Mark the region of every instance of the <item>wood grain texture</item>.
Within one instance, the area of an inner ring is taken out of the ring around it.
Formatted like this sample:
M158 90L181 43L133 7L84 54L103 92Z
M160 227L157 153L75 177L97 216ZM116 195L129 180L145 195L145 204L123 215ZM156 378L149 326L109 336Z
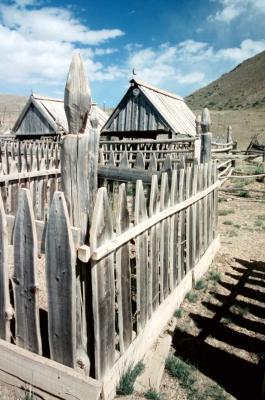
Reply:
M10 303L9 288L8 265L8 229L2 198L0 192L0 338L8 341L9 342L11 338L10 321L13 315L13 311Z
M171 292L175 287L177 283L178 279L178 248L177 244L178 240L178 225L179 227L178 221L179 215L177 213L170 218L170 233L169 238L170 244L169 242L170 250L170 260L169 283L169 287ZM172 174L171 186L170 199L170 203L172 207L179 202L178 193L178 170L173 170Z
M148 251L148 232L144 232L135 238L136 266L137 292L137 334L144 328L148 318ZM136 225L148 219L147 213L146 200L144 194L143 185L142 181L138 180L136 183L135 208L135 225Z
M123 353L129 346L132 340L132 315L131 282L130 256L129 251L129 243L126 243L116 251L116 285L118 309L119 340L120 352ZM127 201L125 184L121 184L119 187L118 208L116 223L116 230L117 234L121 234L129 229L129 214L127 205Z
M92 261L91 265L92 269L93 310L95 346L95 371L97 379L102 379L108 370L113 366L115 358L115 295L114 272L114 260L113 253L112 253L98 262ZM90 243L92 251L113 237L113 223L107 195L106 188L100 188L98 191L95 205L90 234Z
M87 83L86 78L84 65L80 54L74 54L70 67L68 75L65 89L64 102L64 106L69 128L69 134L73 134L84 133L87 124L88 114L90 110L91 106L91 97L90 90Z
M71 368L65 366L43 357L25 350L0 339L0 375L1 381L6 381L13 386L20 388L28 389L30 383L32 387L32 391L38 395L43 399L48 400L54 400L58 399L63 400L99 400L102 387L101 383L91 378L85 377Z
M56 361L71 367L76 367L76 287L75 270L76 254L70 227L70 223L65 200L62 192L55 192L53 199L48 222L46 234L46 273L48 304L48 316L49 338L51 358Z
M159 305L160 283L159 269L160 263L159 255L160 249L160 223L150 228L150 262L149 273L150 277L149 302L151 305L151 311L149 305L149 314L153 313ZM151 217L159 213L160 205L159 201L160 199L157 176L153 174L150 195L149 212L149 216Z
M14 232L14 274L12 279L13 283L15 306L16 330L16 343L21 347L36 353L41 354L42 350L40 331L38 294L37 265L37 237L32 204L31 203L30 194L28 189L20 189L19 194L19 200L18 209L15 221Z
M160 247L160 272L161 302L168 296L169 290L169 275L170 277L169 270L170 264L169 260L170 252L169 240L170 228L170 217L161 222ZM162 211L170 207L170 197L168 177L168 173L163 173L161 181L160 202L160 210Z

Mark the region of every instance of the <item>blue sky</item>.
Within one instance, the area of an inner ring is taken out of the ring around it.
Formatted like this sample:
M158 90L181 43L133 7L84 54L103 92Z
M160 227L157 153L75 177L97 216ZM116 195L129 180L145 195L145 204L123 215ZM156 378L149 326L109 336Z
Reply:
M55 97L63 97L65 81L72 55L76 50L82 53L91 87L93 99L100 105L113 106L119 101L128 86L128 82L131 77L132 68L136 70L137 78L184 96L203 86L231 69L239 63L265 49L265 32L264 28L265 8L265 0L189 0L185 1L171 0L148 0L84 1L0 0L0 52L1 56L0 69L0 92L29 95L31 90L38 93Z

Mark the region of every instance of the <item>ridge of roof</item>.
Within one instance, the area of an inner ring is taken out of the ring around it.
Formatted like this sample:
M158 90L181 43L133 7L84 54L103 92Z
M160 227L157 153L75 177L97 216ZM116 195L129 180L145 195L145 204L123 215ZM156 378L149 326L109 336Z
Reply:
M177 95L159 88L155 87L140 80L132 79L131 78L130 83L134 83L140 86L146 87L146 88L159 93L168 97L170 97L180 101L184 101L183 97Z
M32 93L31 96L32 96L37 100L51 101L56 102L64 103L64 100L62 99L54 98L41 95L35 94L37 93ZM90 105L97 106L97 103L96 103L92 101Z

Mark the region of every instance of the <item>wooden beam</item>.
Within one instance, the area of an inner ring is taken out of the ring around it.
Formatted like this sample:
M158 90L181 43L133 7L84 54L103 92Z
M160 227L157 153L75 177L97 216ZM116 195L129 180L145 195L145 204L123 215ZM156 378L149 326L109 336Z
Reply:
M17 346L0 339L0 378L4 377L8 377L8 382L19 388L26 389L31 385L33 393L35 388L39 391L43 399L80 400L98 400L101 394L102 384L94 379L82 376L74 370L61 364L25 350Z

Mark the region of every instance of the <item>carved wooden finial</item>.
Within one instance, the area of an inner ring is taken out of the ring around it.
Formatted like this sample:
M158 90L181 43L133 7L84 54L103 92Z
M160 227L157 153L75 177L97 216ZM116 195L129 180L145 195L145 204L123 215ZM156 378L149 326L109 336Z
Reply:
M201 119L202 134L203 133L208 132L210 131L211 119L209 109L206 107L205 106L202 112Z
M91 106L91 94L89 86L86 79L85 69L81 55L76 53L73 57L69 70L65 90L64 101L64 105L66 116L68 121L69 133L72 134L84 133L86 127L88 116Z

